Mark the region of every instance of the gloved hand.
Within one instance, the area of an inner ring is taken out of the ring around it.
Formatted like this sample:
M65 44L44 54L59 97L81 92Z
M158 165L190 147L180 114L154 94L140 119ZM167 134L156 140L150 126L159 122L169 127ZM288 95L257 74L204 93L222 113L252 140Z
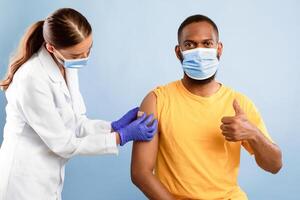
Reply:
M131 123L131 122L137 118L137 114L139 110L139 107L137 107L127 112L123 117L118 120L111 123L112 129L115 131L117 131L122 128L126 126Z
M157 131L157 127L158 123L157 120L154 120L152 125L148 126L148 125L153 119L153 114L152 114L148 116L144 113L141 117L132 122L128 125L125 127L120 129L118 132L120 136L120 145L122 146L128 142L131 141L150 141L153 137Z

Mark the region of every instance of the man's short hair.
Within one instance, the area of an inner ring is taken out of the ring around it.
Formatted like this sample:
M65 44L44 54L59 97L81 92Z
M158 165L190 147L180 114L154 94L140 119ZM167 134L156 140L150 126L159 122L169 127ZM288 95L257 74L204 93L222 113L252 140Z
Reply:
M181 34L183 30L187 25L198 22L206 22L210 24L213 28L217 36L217 41L219 38L219 33L217 25L209 18L206 16L198 14L199 15L193 15L185 19L181 24L178 29L178 33L177 34L178 38L178 42L179 42Z

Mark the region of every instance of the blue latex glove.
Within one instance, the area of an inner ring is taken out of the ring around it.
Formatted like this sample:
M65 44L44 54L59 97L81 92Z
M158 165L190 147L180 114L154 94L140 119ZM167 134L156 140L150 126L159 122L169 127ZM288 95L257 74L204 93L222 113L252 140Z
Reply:
M131 122L137 118L137 114L139 110L139 107L137 107L127 112L123 117L118 120L111 123L112 129L115 131L117 131L131 123Z
M144 113L141 117L132 122L128 125L126 127L122 128L118 131L120 136L120 145L122 146L128 142L131 141L150 141L153 137L157 131L157 127L158 123L155 119L152 124L153 125L148 126L148 124L152 121L154 116L152 114L148 116Z

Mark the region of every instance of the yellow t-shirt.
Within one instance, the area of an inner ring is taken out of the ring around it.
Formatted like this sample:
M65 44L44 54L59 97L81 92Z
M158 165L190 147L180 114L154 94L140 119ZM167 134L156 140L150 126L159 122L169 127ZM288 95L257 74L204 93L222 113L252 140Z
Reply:
M242 145L253 155L253 151L247 142L229 142L225 140L220 130L221 118L225 116L234 116L235 114L232 104L234 99L236 99L246 114L249 120L261 130L264 135L272 141L268 133L263 121L253 103L245 96L223 85L220 88L216 93L209 97L203 97L195 95L188 91L184 86L181 81L175 81L165 86L159 87L153 90L157 98L157 109L159 125L159 146L155 170L155 174L162 183L177 199L212 200L222 199L241 200L246 200L247 196L238 185L237 179L240 161L240 150Z

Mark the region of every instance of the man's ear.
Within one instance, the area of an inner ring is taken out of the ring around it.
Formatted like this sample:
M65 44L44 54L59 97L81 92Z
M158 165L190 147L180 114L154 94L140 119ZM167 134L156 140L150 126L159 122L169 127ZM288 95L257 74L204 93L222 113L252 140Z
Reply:
M222 56L223 49L223 45L222 42L218 42L217 55L217 57L220 61L220 57Z
M55 52L54 51L54 47L48 43L46 43L46 49L51 53Z
M180 61L181 63L183 60L182 53L181 53L179 45L176 45L175 48L175 52L177 57Z

